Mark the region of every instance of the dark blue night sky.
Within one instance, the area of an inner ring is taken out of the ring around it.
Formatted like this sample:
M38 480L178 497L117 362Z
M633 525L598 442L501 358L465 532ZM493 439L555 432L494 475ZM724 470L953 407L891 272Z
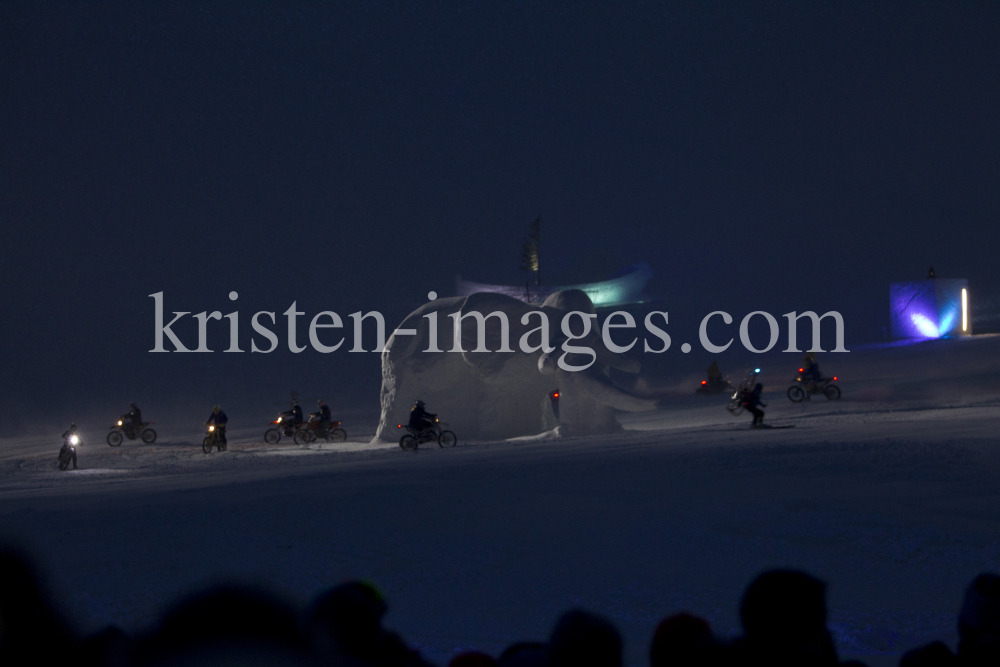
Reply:
M969 278L971 295L1000 292L1000 166L1000 6L994 3L458 3L411 3L2 3L0 15L0 427L49 405L61 421L86 409L120 413L128 403L271 405L293 388L339 401L378 401L379 355L292 353L226 355L226 322L212 329L213 355L153 355L153 292L164 291L168 310L241 312L244 348L249 348L249 317L259 309L282 313L294 300L304 312L380 310L392 327L433 290L450 295L455 277L516 285L521 241L535 216L542 215L544 277L553 284L598 280L639 259L651 262L657 308L670 311L675 340L693 340L700 316L711 311L840 310L853 343L877 340L888 321L888 283L922 278L931 264L940 276Z

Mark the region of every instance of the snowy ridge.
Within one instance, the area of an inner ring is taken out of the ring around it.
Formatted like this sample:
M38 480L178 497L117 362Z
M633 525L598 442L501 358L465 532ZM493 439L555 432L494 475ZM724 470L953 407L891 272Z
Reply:
M495 653L516 639L543 639L559 613L578 605L609 616L625 634L627 664L641 666L656 621L682 609L703 616L725 637L738 633L738 600L751 577L765 567L790 566L804 569L828 581L831 625L842 657L861 656L871 664L890 664L904 650L937 637L953 644L955 617L964 587L979 571L1000 569L1000 446L1000 336L821 356L823 370L843 376L844 399L793 405L782 395L790 373L766 375L769 423L797 425L784 431L750 431L746 415L734 419L723 408L726 398L693 396L694 384L676 381L656 412L621 415L627 432L614 436L465 443L450 451L427 445L415 453L369 442L376 424L348 424L348 443L268 446L261 439L266 423L232 430L229 452L203 454L198 429L163 428L155 445L127 442L115 450L103 443L104 432L87 435L76 473L55 470L58 442L43 436L0 441L0 533L36 553L70 616L90 631L114 622L129 630L148 626L175 596L215 580L251 580L286 593L300 604L330 585L355 577L376 581L390 600L389 624L441 664L457 649L479 648Z

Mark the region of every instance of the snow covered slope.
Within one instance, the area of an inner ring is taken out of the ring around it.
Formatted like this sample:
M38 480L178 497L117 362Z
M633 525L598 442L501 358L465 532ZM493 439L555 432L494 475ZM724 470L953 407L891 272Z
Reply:
M36 553L67 613L89 631L113 622L133 631L153 623L164 605L186 591L219 580L251 581L275 588L301 602L340 580L363 577L379 584L391 603L388 623L441 664L457 649L474 647L495 652L514 640L544 638L559 612L578 605L612 617L626 636L628 665L642 665L656 621L684 609L706 617L723 636L738 633L738 599L752 576L765 567L800 567L828 580L832 625L842 656L860 656L874 664L933 637L954 642L955 615L964 587L980 570L1000 570L1000 388L1000 336L822 355L823 369L840 376L844 399L793 405L783 396L792 355L766 355L767 420L797 427L779 431L750 431L746 415L734 420L723 408L725 397L693 397L694 383L679 377L657 412L621 416L629 431L619 436L525 442L462 442L453 450L425 447L415 453L369 444L376 422L345 424L352 437L345 445L263 445L262 427L232 431L228 453L203 454L198 429L162 428L155 446L127 442L116 450L102 443L104 432L85 433L79 471L62 473L54 468L59 442L49 437L0 440L0 536Z

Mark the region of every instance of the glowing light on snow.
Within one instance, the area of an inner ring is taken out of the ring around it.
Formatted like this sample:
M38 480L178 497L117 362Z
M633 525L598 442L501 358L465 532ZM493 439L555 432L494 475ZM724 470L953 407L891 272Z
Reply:
M937 326L928 318L922 314L912 313L911 316L911 320L918 330L924 337L931 338L939 338L939 331Z
M956 316L956 312L952 310L939 322L938 329L939 335L943 335L951 331Z
M962 331L967 333L968 329L967 314L968 313L967 302L967 289L963 288L961 292L962 323Z
M891 283L890 288L891 326L893 338L935 339L971 333L971 326L968 310L968 287L966 279L929 279L904 283Z

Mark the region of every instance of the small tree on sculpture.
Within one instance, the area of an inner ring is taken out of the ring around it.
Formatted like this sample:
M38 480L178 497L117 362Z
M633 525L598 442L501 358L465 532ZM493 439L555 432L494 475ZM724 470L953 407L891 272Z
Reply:
M536 281L536 285L541 285L540 276L539 251L540 241L540 215L531 224L529 228L529 233L522 244L521 261L520 267L522 271L535 273Z

